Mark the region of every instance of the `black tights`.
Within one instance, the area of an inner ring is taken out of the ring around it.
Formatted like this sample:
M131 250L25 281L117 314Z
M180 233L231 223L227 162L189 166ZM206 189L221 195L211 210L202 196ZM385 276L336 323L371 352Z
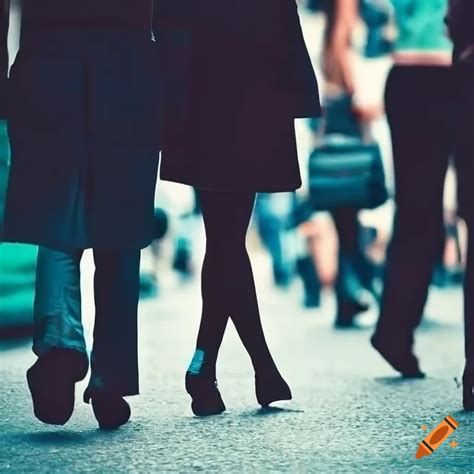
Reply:
M210 376L215 377L215 367L219 350L229 317L231 318L242 341L250 357L256 372L276 368L267 345L261 323L251 264L246 248L246 235L255 200L255 193L247 193L200 191L200 195L207 240L205 257L202 270L202 297L203 303L201 323L197 343L197 349L205 353L203 369Z

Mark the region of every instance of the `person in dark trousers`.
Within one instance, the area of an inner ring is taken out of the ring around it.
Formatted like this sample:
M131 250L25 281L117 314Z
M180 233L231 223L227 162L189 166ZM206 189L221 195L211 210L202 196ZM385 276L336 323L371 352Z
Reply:
M474 209L472 195L472 184L474 177L474 92L473 88L474 80L474 3L470 0L450 0L447 21L450 34L455 46L453 58L457 95L457 106L456 163L458 175L459 214L464 218L468 228L468 252L464 288L465 351L465 367L463 375L463 403L465 410L474 411Z
M391 366L405 377L422 378L424 374L413 351L414 333L421 321L434 269L445 242L445 229L443 215L443 194L446 171L454 151L456 106L454 91L456 87L451 67L452 44L446 35L443 20L448 4L448 0L433 0L429 2L422 0L391 0L399 33L394 46L394 65L387 80L385 96L386 110L392 138L397 208L394 225L394 233L389 250L379 319L371 341L373 346ZM329 68L349 90L353 82L353 73L347 46L332 50ZM358 0L346 0L346 8L355 16ZM341 35L347 35L353 21L340 23Z
M89 362L83 335L80 300L80 262L84 249L93 248L96 268L94 283L96 314L91 362L92 374L83 400L91 403L100 427L110 429L127 423L131 410L123 397L138 394L137 326L140 250L151 242L154 234L154 193L158 163L158 102L156 46L152 39L152 4L150 0L127 2L84 0L80 3L69 0L28 0L23 2L20 49L7 81L7 40L9 0L2 0L0 38L0 109L3 118L7 118L12 151L11 171L6 204L4 241L39 244L34 315L34 351L39 360L28 370L27 377L36 416L45 423L65 424L74 410L74 384L86 376Z
M396 193L395 199L397 207L394 224L394 232L389 250L379 320L371 340L374 347L392 367L406 377L424 377L413 349L415 330L421 322L434 269L445 244L445 230L443 210L444 185L447 168L454 151L455 113L454 91L455 85L451 65L452 45L445 33L444 18L447 7L447 0L424 1L417 0L410 3L400 0L392 0L399 33L394 49L394 65L387 79L385 96L386 110L392 138Z
M231 318L250 357L255 371L257 400L262 407L275 401L291 399L291 391L279 372L267 345L261 323L251 266L245 245L245 239L257 192L274 192L293 191L301 185L296 151L294 118L320 115L318 87L301 31L295 0L241 0L214 0L206 2L176 2L172 0L160 0L158 4L158 33L165 86L165 109L161 179L194 185L199 191L207 238L206 254L202 271L202 315L196 350L186 375L186 388L192 399L192 409L196 415L210 415L222 413L226 409L216 384L216 360L228 319Z

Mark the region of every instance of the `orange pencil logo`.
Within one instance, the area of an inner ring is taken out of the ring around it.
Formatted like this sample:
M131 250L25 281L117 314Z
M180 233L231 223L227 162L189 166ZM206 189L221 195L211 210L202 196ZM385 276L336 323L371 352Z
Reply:
M458 428L459 424L452 416L447 416L420 444L418 450L416 454L416 460L426 456L430 455Z

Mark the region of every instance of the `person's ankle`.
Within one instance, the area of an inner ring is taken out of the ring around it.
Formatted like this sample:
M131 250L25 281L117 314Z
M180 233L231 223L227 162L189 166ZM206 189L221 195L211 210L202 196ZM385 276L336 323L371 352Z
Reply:
M215 380L216 378L216 370L215 363L208 359L205 351L200 348L196 349L190 364L187 370L187 373L192 376L203 376L210 379Z

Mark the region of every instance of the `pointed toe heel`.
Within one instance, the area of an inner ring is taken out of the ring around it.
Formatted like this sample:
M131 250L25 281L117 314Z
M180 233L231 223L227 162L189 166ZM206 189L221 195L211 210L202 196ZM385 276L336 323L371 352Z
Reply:
M389 342L386 338L382 338L377 335L373 335L370 340L372 346L392 368L399 372L403 378L410 379L422 379L426 377L425 373L421 371L419 365L417 357L414 355L410 344L394 344L393 341Z
M263 408L269 407L272 403L280 401L288 401L292 399L292 394L289 386L280 374L265 375L257 375L255 380L256 384L256 395L259 405Z

